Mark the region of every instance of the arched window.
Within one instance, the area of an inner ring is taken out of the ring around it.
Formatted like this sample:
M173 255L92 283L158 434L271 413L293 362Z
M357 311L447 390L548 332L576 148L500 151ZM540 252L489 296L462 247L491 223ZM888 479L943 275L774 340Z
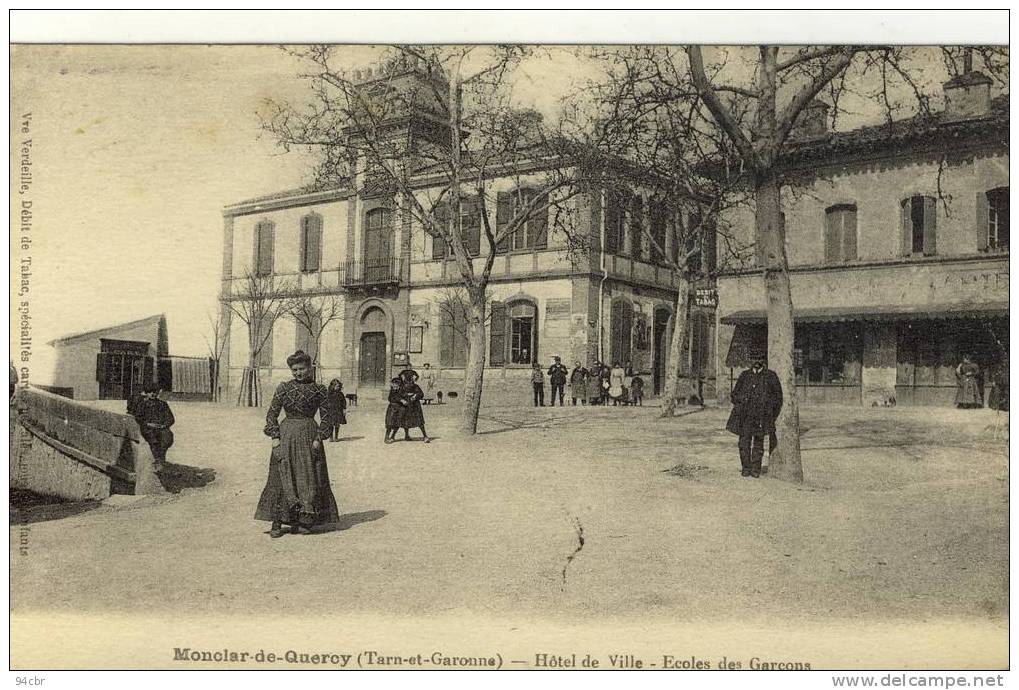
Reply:
M1009 245L1009 188L1006 186L993 189L986 192L983 199L978 201L978 208L981 201L986 211L986 222L980 230L985 235L984 246L989 250L1008 249Z
M632 304L628 299L620 297L613 301L611 307L610 334L610 363L624 365L632 360L632 341L634 310Z
M300 271L305 272L314 272L320 270L321 262L322 217L315 213L305 216L301 219L300 242Z
M500 366L506 364L529 365L538 360L538 328L536 303L527 299L516 299L507 303L493 302L490 309L491 317L489 357L491 366Z
M831 264L855 260L857 256L857 208L855 204L838 204L827 208L825 212L825 228L824 233L825 262Z
M936 255L936 199L929 196L915 195L903 200L900 204L902 236L902 252L903 256L920 255Z
M270 276L273 272L274 224L268 220L258 221L255 227L254 265L256 276Z

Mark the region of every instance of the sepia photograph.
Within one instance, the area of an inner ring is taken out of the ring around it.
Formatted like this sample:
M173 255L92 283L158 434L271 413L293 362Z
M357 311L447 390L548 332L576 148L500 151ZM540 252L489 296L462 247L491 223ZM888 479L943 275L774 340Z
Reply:
M898 23L921 22L901 37L857 12L596 12L585 35L577 11L349 12L126 12L143 25L167 21L155 39L117 31L117 12L36 12L22 40L12 32L10 56L10 670L750 670L827 672L833 685L925 685L883 671L966 671L963 685L1000 687L1009 665L1009 11L959 12L959 23L977 31L944 41L953 12L941 12L925 34L923 12L897 11ZM205 22L258 24L259 37L208 39ZM101 27L93 40L73 39L75 22Z

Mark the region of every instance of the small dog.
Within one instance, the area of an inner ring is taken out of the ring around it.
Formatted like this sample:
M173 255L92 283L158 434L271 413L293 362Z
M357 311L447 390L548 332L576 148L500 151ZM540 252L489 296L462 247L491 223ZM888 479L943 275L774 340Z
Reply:
M352 406L358 406L358 397L357 393L347 393L345 396Z
M443 394L440 390L436 392L437 403L441 405L442 403L443 405Z

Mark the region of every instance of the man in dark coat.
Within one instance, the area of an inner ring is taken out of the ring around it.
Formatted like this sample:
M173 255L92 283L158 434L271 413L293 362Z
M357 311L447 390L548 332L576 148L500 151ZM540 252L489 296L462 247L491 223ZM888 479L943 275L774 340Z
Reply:
M753 366L741 373L731 395L733 406L726 429L739 436L739 446L742 476L760 477L764 451L764 437L775 433L775 421L783 405L783 396L781 384L775 372L765 367L763 353L753 356Z
M551 385L551 406L555 406L556 395L558 390L558 395L560 406L564 406L564 389L569 373L567 367L563 365L559 356L554 356L554 362L548 371Z
M155 472L161 472L165 467L167 450L174 444L174 436L171 428L175 422L174 416L168 404L159 398L160 388L155 384L150 384L145 386L142 393L128 401L128 414L134 417L138 424L142 436L149 445L155 460Z

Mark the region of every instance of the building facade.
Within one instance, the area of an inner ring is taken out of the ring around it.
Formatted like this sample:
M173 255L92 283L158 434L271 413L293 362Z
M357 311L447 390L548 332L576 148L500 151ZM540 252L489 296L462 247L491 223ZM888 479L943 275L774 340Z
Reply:
M964 354L971 354L984 372L986 396L992 373L1007 367L1009 262L1008 95L991 100L990 79L972 71L945 84L946 108L935 116L834 134L821 129L792 142L783 166L797 181L783 195L795 328L794 358L800 401L876 405L905 404L952 404L956 386L955 370ZM735 376L748 364L748 351L766 348L765 293L760 269L748 264L720 275L716 359L719 400L726 400ZM753 243L753 215L748 209L730 222L748 245Z
M336 317L309 329L307 323L287 316L275 322L257 362L266 387L289 376L285 358L298 347L315 355L320 380L341 379L347 391L379 390L407 363L436 369L442 390L460 390L468 354L463 293L456 263L440 238L431 236L393 194L356 178L348 188L287 192L229 205L224 210L224 251L222 296L225 301L243 299L245 281L254 273L296 286L319 304L322 315L336 311ZM554 201L547 217L535 218L496 250L490 285L486 389L510 388L527 395L530 370L535 361L547 369L553 356L588 366L596 360L630 365L648 377L648 393L662 385L676 299L677 278L652 248L649 234L662 239L666 253L679 251L665 225L673 221L665 203L638 192L627 194L598 190ZM510 204L539 179L542 170L505 169L491 184L489 210L492 228L504 223ZM235 315L230 319L227 372L228 386L236 391L251 351L248 325ZM704 371L712 358L714 315L701 309L688 360ZM478 207L469 200L464 204L463 233L479 270L485 258ZM388 67L383 76L389 83L435 77L412 64L404 72ZM422 175L416 184L416 192L435 199L444 182ZM412 112L404 125L413 137L416 115ZM552 219L569 216L569 229ZM380 77L378 72L366 75L366 84ZM578 250L577 236L590 239ZM423 111L419 119L430 122L431 114ZM322 328L319 341L309 334Z

